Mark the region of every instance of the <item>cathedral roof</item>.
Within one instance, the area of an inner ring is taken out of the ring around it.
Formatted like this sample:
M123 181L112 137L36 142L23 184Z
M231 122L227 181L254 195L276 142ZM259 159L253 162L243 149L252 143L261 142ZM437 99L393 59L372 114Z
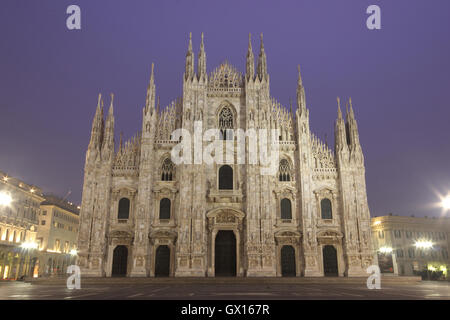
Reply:
M224 88L240 88L243 84L243 80L242 82L243 77L241 72L240 72L233 66L226 61L221 64L210 74L209 79L209 86L219 88L217 87Z

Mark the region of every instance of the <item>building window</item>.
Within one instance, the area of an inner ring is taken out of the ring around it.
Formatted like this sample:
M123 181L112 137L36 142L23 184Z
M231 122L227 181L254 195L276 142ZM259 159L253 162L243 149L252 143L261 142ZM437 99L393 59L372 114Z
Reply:
M394 237L397 238L401 238L401 231L399 230L394 230Z
M279 167L279 181L291 181L291 169L289 163L286 159L282 159L280 162Z
M378 231L378 236L380 239L384 238L384 231Z
M130 200L127 198L122 198L121 200L120 198L118 209L118 219L127 219L129 218L130 204Z
M172 161L168 158L166 158L163 162L162 167L161 180L164 181L173 181L174 177L175 179L174 165Z
M407 231L405 232L406 238L411 238L411 231Z
M160 206L159 219L170 219L171 202L170 199L166 198L164 198L160 200Z
M47 215L47 211L45 210L43 210L42 213L42 215L45 215L43 216Z
M332 207L331 202L329 199L325 198L321 200L321 218L324 219L332 219Z
M403 250L401 249L397 249L397 257L401 257L399 258L403 257Z
M224 165L219 168L219 190L232 190L233 188L233 170L230 166L226 165Z
M448 259L448 252L446 248L442 248L441 250L442 256L444 259Z
M219 114L219 129L221 134L220 137L221 140L232 140L233 138L233 133L232 129L234 128L233 119L233 113L232 111L229 107L225 106L227 107L223 107Z
M46 224L46 220L42 220L41 223L41 225L45 225Z
M285 198L281 200L281 219L292 219L292 213L291 202L289 199Z
M43 245L43 238L41 237L39 238L37 238L37 242L38 248L40 248L41 249Z
M409 258L413 258L415 257L415 253L413 248L409 248L408 250L408 254Z
M56 239L54 245L54 250L56 251L60 251L60 240L58 239Z

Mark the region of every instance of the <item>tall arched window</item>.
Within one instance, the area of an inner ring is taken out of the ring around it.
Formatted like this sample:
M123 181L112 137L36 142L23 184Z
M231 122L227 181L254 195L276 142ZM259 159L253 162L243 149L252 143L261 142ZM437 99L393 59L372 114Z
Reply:
M281 219L292 219L292 211L291 202L289 199L285 198L281 200Z
M234 128L233 121L233 114L232 109L226 106L221 109L221 110L219 114L219 129L221 133L221 140L231 140L233 139L233 135L231 130Z
M171 181L175 178L174 165L172 161L168 158L166 158L163 162L162 166L161 175L161 180L164 181Z
M160 204L159 219L170 219L171 202L170 199L166 198L164 198L160 200Z
M130 200L127 198L123 198L121 199L120 199L118 207L118 219L127 219L129 218L130 204Z
M325 198L321 200L321 218L324 219L332 219L332 207L331 202L329 199Z
M219 170L219 190L232 190L233 188L233 170L230 166L226 165L223 165Z
M279 167L279 181L291 181L291 169L289 163L286 159L282 159L280 162Z

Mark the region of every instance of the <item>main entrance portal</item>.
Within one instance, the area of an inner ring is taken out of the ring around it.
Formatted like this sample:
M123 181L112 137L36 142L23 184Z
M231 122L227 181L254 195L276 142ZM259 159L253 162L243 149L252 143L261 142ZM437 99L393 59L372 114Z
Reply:
M338 276L338 271L337 252L333 245L325 245L323 248L323 257L324 275L327 276Z
M233 231L227 230L220 230L217 234L215 241L215 277L226 276L236 276L236 239Z
M112 272L112 276L126 276L127 270L127 266L128 250L126 246L120 245L114 249L113 256Z

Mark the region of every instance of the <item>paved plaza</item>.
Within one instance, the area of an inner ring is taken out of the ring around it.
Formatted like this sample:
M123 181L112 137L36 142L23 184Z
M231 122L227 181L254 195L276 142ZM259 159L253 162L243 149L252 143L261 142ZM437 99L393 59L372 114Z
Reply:
M404 300L419 299L450 299L450 282L439 282L425 281L413 283L389 283L382 285L380 290L370 290L362 283L353 283L346 281L325 283L312 282L284 283L246 283L219 281L215 283L204 283L184 281L180 282L168 281L169 282L160 281L152 283L146 282L141 283L125 282L83 283L82 279L81 289L69 290L63 282L53 283L0 282L0 299L7 300L23 299L94 300L124 299L139 300L171 299L216 300L235 300L239 299L276 300L324 300L349 299L353 300L370 299L379 300L384 299L391 300L400 299Z

